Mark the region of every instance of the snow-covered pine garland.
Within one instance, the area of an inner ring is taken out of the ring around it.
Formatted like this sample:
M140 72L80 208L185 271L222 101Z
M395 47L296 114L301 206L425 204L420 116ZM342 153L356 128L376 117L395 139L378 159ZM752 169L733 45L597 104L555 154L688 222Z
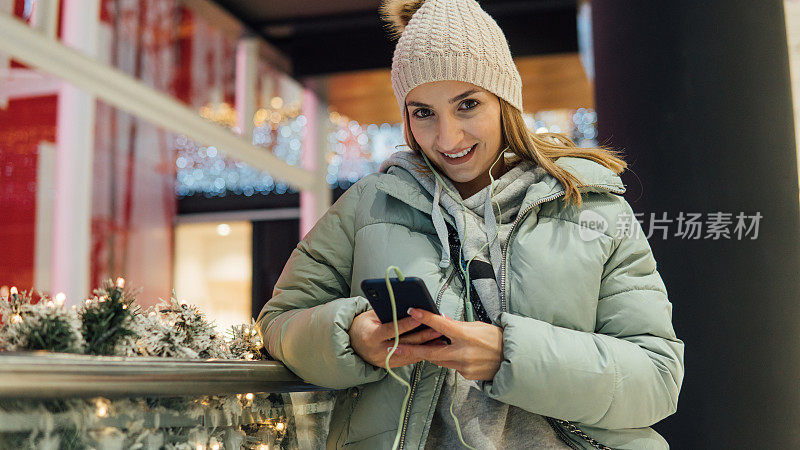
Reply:
M39 301L34 303L31 293L19 293L13 287L7 299L0 299L0 351L41 350L111 356L141 356L195 359L266 359L267 355L262 350L262 342L254 323L233 326L228 332L227 338L217 332L216 327L197 307L176 299L175 294L168 300L161 300L159 304L143 309L135 304L136 292L124 289L124 279L118 278L116 282L108 280L94 292L94 296L71 308L65 307L63 297L52 299L42 294Z

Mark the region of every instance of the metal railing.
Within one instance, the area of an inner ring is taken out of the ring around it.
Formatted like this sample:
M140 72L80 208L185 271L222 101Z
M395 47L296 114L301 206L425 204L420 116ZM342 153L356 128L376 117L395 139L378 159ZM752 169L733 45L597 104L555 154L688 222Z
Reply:
M0 353L0 398L14 398L45 399L101 396L106 397L216 395L244 393L277 393L311 391L325 389L304 382L278 361L205 360L181 360L161 358L95 356L30 352L10 353Z

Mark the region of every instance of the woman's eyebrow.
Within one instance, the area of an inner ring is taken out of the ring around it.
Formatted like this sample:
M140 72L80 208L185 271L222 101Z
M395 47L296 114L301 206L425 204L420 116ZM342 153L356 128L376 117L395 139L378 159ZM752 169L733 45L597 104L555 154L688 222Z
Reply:
M449 103L454 103L467 97L475 93L479 92L479 90L477 89L472 89L470 90L465 92L449 100Z
M454 103L480 91L477 89L472 89L456 96L449 100L449 103ZM407 102L407 106L413 106L426 108L430 108L430 105L419 102L412 101Z

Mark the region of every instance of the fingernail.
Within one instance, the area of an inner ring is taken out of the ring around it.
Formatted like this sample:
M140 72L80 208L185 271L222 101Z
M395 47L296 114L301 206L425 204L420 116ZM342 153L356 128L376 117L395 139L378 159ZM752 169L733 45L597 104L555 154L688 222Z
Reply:
M419 317L419 313L416 309L412 308L408 308L407 313L411 316L415 318Z

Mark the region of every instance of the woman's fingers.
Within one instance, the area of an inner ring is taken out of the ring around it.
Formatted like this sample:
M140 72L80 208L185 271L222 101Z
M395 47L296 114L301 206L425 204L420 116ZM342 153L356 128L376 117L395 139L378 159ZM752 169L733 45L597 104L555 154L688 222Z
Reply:
M442 334L437 331L430 328L425 329L405 336L400 337L400 344L422 344L442 336Z
M389 360L389 367L393 368L405 366L410 364L414 364L421 361L422 359L407 355L404 355L396 351L394 354L392 354ZM386 353L383 357L379 366L385 368L385 362L386 356L391 349L391 345L386 349Z
M397 321L399 335L401 335L419 326L420 322L410 316ZM394 324L390 322L381 325L377 333L380 340L386 340L393 339L395 336Z
M454 346L449 345L439 339L428 343L420 345L408 344L401 344L397 349L396 353L406 358L417 360L442 361L453 360L453 356Z
M454 321L441 315L435 314L425 310L417 308L409 308L408 312L413 318L430 327L451 338L462 336L463 332L462 331L463 322Z

